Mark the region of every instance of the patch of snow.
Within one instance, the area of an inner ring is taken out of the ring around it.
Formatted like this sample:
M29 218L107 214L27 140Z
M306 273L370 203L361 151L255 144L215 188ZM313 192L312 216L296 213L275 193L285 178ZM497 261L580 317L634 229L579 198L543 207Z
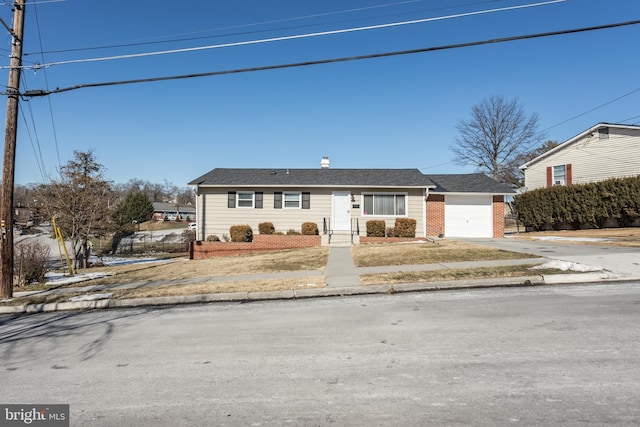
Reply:
M73 276L67 276L60 273L49 272L44 276L48 279L45 283L45 286L57 286L76 283L90 280L102 278L113 275L113 273L100 272L96 272L77 274Z
M146 263L159 262L166 260L158 258L142 257L138 258L124 257L110 257L106 256L104 257L90 256L89 262L94 264L99 262L105 265L112 266L133 264Z
M550 236L537 236L532 238L537 240L552 241L577 241L590 242L609 241L614 239L608 238L601 238L579 237L572 237Z
M81 295L70 298L71 303L72 302L85 301L90 301L103 299L107 299L111 298L113 294L111 293L105 293L101 294L96 294L88 295L90 294Z
M531 268L534 269L558 269L562 271L592 272L597 271L602 271L604 267L594 266L590 266L582 264L576 263L557 260L554 260Z

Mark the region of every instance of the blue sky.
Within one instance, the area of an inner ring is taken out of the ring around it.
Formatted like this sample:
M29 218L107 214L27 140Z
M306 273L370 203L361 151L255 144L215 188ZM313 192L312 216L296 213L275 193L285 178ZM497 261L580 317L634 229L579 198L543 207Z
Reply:
M519 100L528 114L537 113L548 140L563 141L600 122L640 124L640 58L637 53L640 25L598 31L376 59L230 75L75 90L21 101L16 168L16 184L43 183L71 158L74 150L92 150L112 181L120 184L134 178L180 186L216 167L316 168L323 156L329 156L333 168L418 168L426 173L471 173L476 167L455 165L450 148L458 135L454 125L469 116L471 106L492 95ZM70 63L24 70L21 90L67 88L75 85L198 73L415 49L623 22L640 19L639 0L572 0L511 10L472 14L468 13L540 3L526 0L340 0L313 1L305 0L164 1L108 2L101 0L27 1L24 65L45 64L207 46L429 18L443 18L416 24L282 41L133 58ZM10 38L6 31L0 49L5 67L9 62ZM1 7L0 18L11 24L11 7ZM7 69L1 69L0 82L7 83ZM123 45L102 50L97 47Z

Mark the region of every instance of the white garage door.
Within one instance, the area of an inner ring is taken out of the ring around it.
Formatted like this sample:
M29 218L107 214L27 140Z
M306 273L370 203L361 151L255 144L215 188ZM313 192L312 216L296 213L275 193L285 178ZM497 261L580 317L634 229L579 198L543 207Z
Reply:
M493 220L492 195L445 195L445 237L493 237Z

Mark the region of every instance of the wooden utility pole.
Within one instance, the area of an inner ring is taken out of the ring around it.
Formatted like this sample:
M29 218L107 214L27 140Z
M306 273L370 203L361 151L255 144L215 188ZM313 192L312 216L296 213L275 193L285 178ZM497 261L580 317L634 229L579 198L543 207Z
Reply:
M13 264L14 260L13 217L13 209L17 129L19 102L20 79L21 73L24 26L25 0L14 0L14 29L10 30L12 37L12 47L7 91L8 97L5 138L4 159L2 175L2 186L0 206L0 229L1 233L0 260L0 298L11 298L13 294Z

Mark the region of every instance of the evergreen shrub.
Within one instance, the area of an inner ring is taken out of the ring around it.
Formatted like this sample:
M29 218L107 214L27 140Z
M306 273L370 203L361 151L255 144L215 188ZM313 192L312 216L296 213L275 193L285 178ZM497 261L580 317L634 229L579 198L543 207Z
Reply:
M398 237L411 238L415 238L416 228L417 221L412 218L396 218L395 223L395 235Z
M232 242L252 242L253 238L253 231L249 225L235 225L230 227L230 237Z
M275 233L275 228L272 222L263 222L258 225L259 233L260 234L270 235Z
M313 222L306 222L302 224L301 231L302 235L317 235L319 234L319 230L317 224Z
M384 220L370 220L366 222L366 232L368 237L385 237L385 230L386 224Z

